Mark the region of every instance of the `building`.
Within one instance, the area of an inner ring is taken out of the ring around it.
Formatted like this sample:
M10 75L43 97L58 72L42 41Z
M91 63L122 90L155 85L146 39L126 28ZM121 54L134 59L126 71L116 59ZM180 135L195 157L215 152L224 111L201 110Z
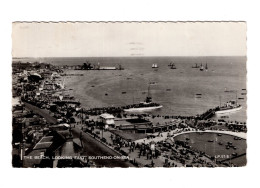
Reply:
M101 118L102 124L103 122L105 126L114 126L115 124L114 119L116 118L112 115L107 113L102 114L100 116L100 120Z

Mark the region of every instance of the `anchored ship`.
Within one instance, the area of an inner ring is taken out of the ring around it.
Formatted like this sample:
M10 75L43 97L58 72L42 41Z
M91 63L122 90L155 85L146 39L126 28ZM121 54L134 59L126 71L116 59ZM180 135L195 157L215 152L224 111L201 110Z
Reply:
M242 109L242 107L239 103L238 105L237 102L233 100L228 102L223 106L220 106L220 107L216 109L215 114L221 114L233 112L238 111Z
M137 112L150 111L162 108L163 106L157 103L152 102L152 98L150 92L150 84L148 87L148 94L144 102L140 102L139 104L135 104L129 105L124 107L124 111L127 112Z

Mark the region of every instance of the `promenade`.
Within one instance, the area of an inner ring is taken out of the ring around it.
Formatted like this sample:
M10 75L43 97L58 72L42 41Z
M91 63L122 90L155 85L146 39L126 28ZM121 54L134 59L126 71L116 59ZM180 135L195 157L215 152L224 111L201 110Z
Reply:
M181 129L177 129L169 132L164 132L160 133L160 136L157 136L159 134L157 133L152 134L156 136L158 137L152 138L147 139L147 138L136 140L135 143L145 143L147 144L151 142L152 141L156 142L163 141L168 138L167 137L168 135L172 135L171 138L173 138L179 135L190 133L194 133L195 132L200 133L198 132L207 133L216 133L225 134L238 137L243 139L247 139L247 134L243 132L236 132L228 131L212 130L198 131L194 130L188 131L182 131Z

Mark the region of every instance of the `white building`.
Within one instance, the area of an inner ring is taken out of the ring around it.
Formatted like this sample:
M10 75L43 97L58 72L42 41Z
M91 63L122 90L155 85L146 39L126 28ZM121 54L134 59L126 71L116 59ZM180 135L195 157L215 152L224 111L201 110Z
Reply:
M106 113L102 114L100 116L101 121L106 125L113 125L116 123L114 121L115 117L113 115Z

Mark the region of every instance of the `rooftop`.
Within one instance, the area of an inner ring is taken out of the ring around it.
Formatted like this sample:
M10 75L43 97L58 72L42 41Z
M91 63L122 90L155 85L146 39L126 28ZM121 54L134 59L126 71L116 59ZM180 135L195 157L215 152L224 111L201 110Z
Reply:
M101 113L100 117L106 119L114 119L115 117L113 115L106 113L102 114Z
M39 143L47 142L51 142L53 138L53 136L45 136L47 137L43 137L40 141Z
M33 149L34 150L42 149L46 149L50 147L53 142L41 142L37 143Z

